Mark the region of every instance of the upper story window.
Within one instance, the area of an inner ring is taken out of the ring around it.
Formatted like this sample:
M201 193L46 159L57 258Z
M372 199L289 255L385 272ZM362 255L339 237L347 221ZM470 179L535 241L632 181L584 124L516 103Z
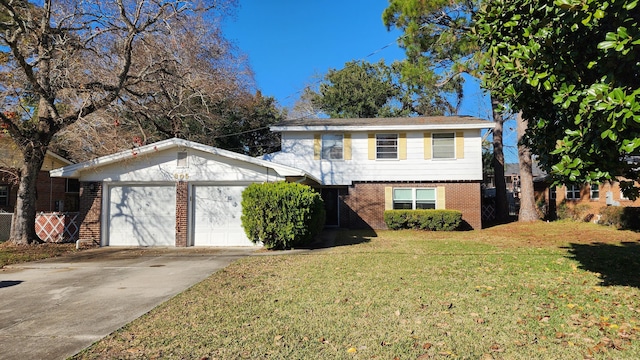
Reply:
M376 134L376 159L398 159L398 134Z
M579 200L580 198L580 185L572 184L568 185L566 185L566 191L565 198L568 200Z
M9 202L9 186L7 185L0 185L0 205L3 206L7 206Z
M395 188L393 191L393 209L436 209L436 188Z
M591 184L590 187L590 199L596 200L599 199L599 184Z
M433 159L454 159L456 155L455 152L455 133L432 133L432 137Z
M323 134L322 139L321 148L322 146L321 154L321 158L327 160L340 160L344 159L344 136L341 134Z

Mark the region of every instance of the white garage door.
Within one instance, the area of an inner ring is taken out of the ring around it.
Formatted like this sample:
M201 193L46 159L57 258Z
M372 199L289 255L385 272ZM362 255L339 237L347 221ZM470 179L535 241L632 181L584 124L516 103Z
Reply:
M246 236L241 224L241 216L242 212L241 201L241 194L246 186L194 186L192 190L193 200L193 214L194 224L193 233L195 246L252 246L254 245Z
M110 187L109 204L108 246L175 246L176 191L174 186L118 186Z

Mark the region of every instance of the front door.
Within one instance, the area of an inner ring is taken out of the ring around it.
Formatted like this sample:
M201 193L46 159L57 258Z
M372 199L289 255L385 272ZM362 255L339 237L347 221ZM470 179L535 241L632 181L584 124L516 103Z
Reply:
M322 198L324 202L325 206L326 214L326 226L332 226L336 227L339 226L339 190L336 188L323 188L321 192Z

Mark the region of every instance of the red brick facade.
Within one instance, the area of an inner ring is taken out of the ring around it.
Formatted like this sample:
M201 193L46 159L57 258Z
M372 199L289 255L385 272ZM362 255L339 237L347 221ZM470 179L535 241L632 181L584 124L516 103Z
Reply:
M595 220L600 213L600 209L609 206L636 207L640 207L640 199L632 200L625 198L621 192L620 182L606 182L598 186L596 191L592 191L590 184L580 186L578 191L571 191L565 186L558 186L555 190L549 189L549 184L542 182L535 183L535 191L536 201L539 207L544 206L541 210L542 215L550 219L555 219L557 216L558 207L563 205L570 209L574 209L577 206L581 206L583 215L593 214ZM607 196L611 203L607 205Z
M100 182L82 182L80 188L79 221L80 225L79 234L79 240L82 242L88 242L95 245L101 245L101 216L102 198L103 194L102 190L102 186Z
M186 247L188 243L188 184L181 181L177 183L176 190L176 241L175 245L178 247Z
M457 182L453 183L447 182L438 183L432 182L406 182L368 183L355 183L348 188L348 194L341 195L342 203L340 220L342 227L359 228L386 229L384 221L385 201L385 187L409 187L413 188L428 187L445 187L445 209L461 210L463 219L472 229L481 229L481 193L480 182Z
M36 212L67 211L78 211L78 193L67 193L66 183L68 179L62 178L51 178L48 171L40 171L38 175L36 189ZM12 182L13 177L7 173L0 173L0 185L8 186L9 190L7 199L3 199L0 203L0 209L7 212L13 212L17 196L18 184Z

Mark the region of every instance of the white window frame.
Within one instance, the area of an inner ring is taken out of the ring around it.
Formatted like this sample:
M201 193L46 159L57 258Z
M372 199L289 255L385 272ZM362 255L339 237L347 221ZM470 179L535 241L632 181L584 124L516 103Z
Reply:
M581 186L577 184L567 184L569 185L565 185L565 199L570 200L580 200L581 198ZM577 193L577 198L576 196Z
M600 187L599 184L590 184L590 199L595 200L599 200Z
M407 209L405 210L428 209L437 209L437 188L433 187L411 188L403 187L398 188L393 188L392 200L393 204L393 209L400 210ZM410 202L411 207L398 207L397 204L401 203L407 205L410 203L406 200L407 199L397 200L396 194L396 190L407 192L407 190L411 190L411 197ZM433 193L432 200L418 200L418 193L425 190L431 191ZM428 205L432 205L427 207L423 207L420 205Z
M344 134L322 134L321 139L321 159L326 160L344 160Z
M438 160L438 159L445 160L456 159L456 134L453 132L447 133L432 133L432 158ZM446 154L440 154L445 152L442 149L446 150ZM444 143L445 140L451 143Z
M621 188L619 192L620 194L620 200L629 200L629 198L625 196L625 195L622 189Z
M376 156L376 160L399 160L399 133L381 133L375 135ZM395 149L395 153L395 157L384 157L380 155L384 154L393 154L394 151L379 151L386 149ZM390 142L395 140L395 144L382 144L381 141L388 141ZM383 137L388 137L384 140Z

